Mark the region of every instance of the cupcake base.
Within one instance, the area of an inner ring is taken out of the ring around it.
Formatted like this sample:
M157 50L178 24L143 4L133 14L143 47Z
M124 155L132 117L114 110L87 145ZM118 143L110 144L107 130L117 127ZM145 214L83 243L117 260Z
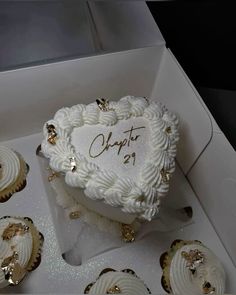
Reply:
M34 225L32 220L30 218L26 217L25 216L22 220L29 228L32 236L33 238L33 247L32 254L27 266L26 270L30 272L34 270L40 265L41 259L41 253L44 240L44 236L40 233Z

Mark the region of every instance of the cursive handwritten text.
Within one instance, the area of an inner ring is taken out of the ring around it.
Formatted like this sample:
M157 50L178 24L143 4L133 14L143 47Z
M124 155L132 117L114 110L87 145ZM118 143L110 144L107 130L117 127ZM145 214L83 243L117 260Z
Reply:
M136 142L140 136L139 134L135 134L135 131L146 128L143 126L134 128L133 125L130 129L123 132L126 136L126 137L120 140L113 140L112 136L114 135L110 131L107 137L103 134L101 133L96 136L93 140L89 148L89 156L92 158L96 158L103 154L106 150L107 151L112 148L117 147L118 147L117 151L117 155L119 155L123 147L127 146L129 147L131 143L132 142ZM95 145L98 149L98 152L93 152Z

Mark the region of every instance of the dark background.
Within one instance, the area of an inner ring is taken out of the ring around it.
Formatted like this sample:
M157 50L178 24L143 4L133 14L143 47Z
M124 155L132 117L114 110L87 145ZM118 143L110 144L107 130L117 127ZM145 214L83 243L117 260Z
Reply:
M184 2L178 1L158 1L156 2L147 2L148 6L160 29L166 41L167 45L172 51L201 95L222 130L235 149L236 149L236 62L235 53L236 55L236 14L235 1L188 1Z

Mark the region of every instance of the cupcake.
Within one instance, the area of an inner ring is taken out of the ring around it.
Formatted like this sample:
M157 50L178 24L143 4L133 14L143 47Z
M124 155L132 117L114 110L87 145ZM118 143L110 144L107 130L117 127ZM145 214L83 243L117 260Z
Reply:
M33 224L32 220L26 217L25 218L17 217L11 217L7 216L0 219L0 263L1 267L0 272L0 288L3 288L9 285L17 285L25 276L27 272L32 271L37 268L40 263L41 259L41 250L43 242L43 236L36 228Z
M84 289L84 294L115 294L140 295L151 294L151 293L147 286L143 282L142 280L138 278L134 271L127 269L120 271L116 271L110 268L107 268L101 272L96 282L90 284Z
M165 291L172 294L190 294L194 295L205 294L224 294L225 286L225 273L221 263L214 253L199 241L187 241L177 240L173 242L169 251L162 254L160 258L160 264L163 270L163 274L161 283Z
M10 199L13 194L21 190L25 187L26 183L26 177L28 170L28 166L25 162L21 155L8 148L4 146L0 146L0 202L5 202Z

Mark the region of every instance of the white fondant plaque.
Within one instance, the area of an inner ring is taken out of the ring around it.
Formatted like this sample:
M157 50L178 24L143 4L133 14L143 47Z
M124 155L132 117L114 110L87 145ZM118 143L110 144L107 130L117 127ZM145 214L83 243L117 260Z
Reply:
M73 129L71 136L71 142L75 149L81 153L89 162L93 162L99 166L100 168L112 171L119 175L130 177L134 181L138 181L138 175L144 163L150 144L149 145L150 135L150 130L148 122L145 118L133 118L120 121L114 126L93 125L86 125L82 127Z

